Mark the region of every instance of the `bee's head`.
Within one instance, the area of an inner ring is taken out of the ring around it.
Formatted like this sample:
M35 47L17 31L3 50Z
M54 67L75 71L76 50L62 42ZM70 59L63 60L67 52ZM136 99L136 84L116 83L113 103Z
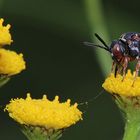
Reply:
M119 60L123 57L124 57L127 50L126 49L126 43L125 45L122 41L118 40L114 40L114 42L113 40L110 46L110 50L112 58L114 58L114 57L118 60Z

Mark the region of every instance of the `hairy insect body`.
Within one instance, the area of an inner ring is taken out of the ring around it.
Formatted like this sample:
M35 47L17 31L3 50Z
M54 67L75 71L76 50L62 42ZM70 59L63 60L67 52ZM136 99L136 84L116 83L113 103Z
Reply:
M123 79L124 79L127 67L129 62L132 61L136 60L137 62L136 67L136 71L134 81L138 75L138 73L140 69L140 33L136 32L129 32L121 35L119 39L112 41L111 45L109 47L98 34L95 34L95 35L101 42L104 46L96 45L92 43L88 42L84 42L86 46L87 45L89 46L98 47L104 49L110 53L113 60L112 69L112 73L114 70L115 77L117 73L118 73L123 75Z
M129 57L131 57L135 59L138 59L140 56L140 33L134 32L127 32L129 33L125 33L121 35L120 39L125 45L126 43L126 45L128 49L128 53Z
M116 63L115 74L116 76L116 73L121 73L121 72L123 73L123 77L125 77L126 70L129 62L132 61L137 60L136 71L135 80L137 76L140 68L140 33L134 32L130 32L122 34L118 40L112 42L110 48L110 52L112 52L112 53L113 58L114 62L112 63ZM114 69L113 67L112 70ZM114 64L113 65L114 68ZM120 66L121 64L121 68Z

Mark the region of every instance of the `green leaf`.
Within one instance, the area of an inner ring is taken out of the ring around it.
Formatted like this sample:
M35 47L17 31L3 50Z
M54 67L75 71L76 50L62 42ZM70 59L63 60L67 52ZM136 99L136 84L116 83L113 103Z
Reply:
M1 75L3 76L0 76L0 87L4 86L10 79L11 78L5 75Z

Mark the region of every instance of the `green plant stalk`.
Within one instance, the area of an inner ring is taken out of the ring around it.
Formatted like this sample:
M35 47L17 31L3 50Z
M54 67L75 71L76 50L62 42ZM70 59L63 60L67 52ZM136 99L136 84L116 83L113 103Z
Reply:
M87 16L89 23L91 36L95 44L99 44L99 41L95 40L94 33L98 33L105 41L108 45L108 42L110 42L109 35L106 25L103 13L103 10L101 0L84 0L85 4ZM109 54L103 50L99 48L99 49L94 48L96 52L96 56L97 58L103 73L105 76L109 73L111 69L111 65L112 61L110 55L111 54Z
M140 120L136 120L134 121L127 121L125 127L125 132L123 138L123 140L139 140L140 138Z
M135 106L132 102L132 105L130 105L127 107L123 106L125 107L124 110L125 116L124 114L125 126L123 140L139 140L140 138L140 108L139 104L138 106Z
M124 117L125 126L123 140L140 140L140 97L135 97L131 96L133 97L117 96L113 96L115 97L115 101L122 113L123 119Z

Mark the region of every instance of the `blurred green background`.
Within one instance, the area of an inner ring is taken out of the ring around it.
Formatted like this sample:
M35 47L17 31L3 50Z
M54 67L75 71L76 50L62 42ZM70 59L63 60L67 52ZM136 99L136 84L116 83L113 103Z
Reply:
M41 98L44 93L47 93L49 99L53 99L55 95L59 95L62 102L69 98L74 102L78 102L79 103L88 101L98 95L102 90L102 84L104 80L107 69L109 74L111 66L108 58L104 59L106 54L109 56L105 51L90 48L83 45L83 41L93 41L94 37L92 33L96 32L102 36L109 45L110 41L119 37L122 33L130 31L135 31L139 32L140 29L139 10L140 1L136 0L134 2L117 0L47 0L0 0L0 14L5 20L5 24L10 23L12 26L11 31L14 41L9 49L19 52L23 52L27 65L27 70L18 75L14 76L8 84L1 88L0 98L2 107L9 102L10 98L21 97L25 97L27 92L31 92L33 98ZM66 130L61 140L86 140L121 140L124 125L119 111L113 101L110 95L105 92L103 92L99 97L95 99L87 105L80 105L79 108L85 112L83 116L84 120ZM18 125L9 118L7 113L3 113L1 109L0 120L0 140L26 140L25 136L20 131ZM99 43L97 39L95 43Z

